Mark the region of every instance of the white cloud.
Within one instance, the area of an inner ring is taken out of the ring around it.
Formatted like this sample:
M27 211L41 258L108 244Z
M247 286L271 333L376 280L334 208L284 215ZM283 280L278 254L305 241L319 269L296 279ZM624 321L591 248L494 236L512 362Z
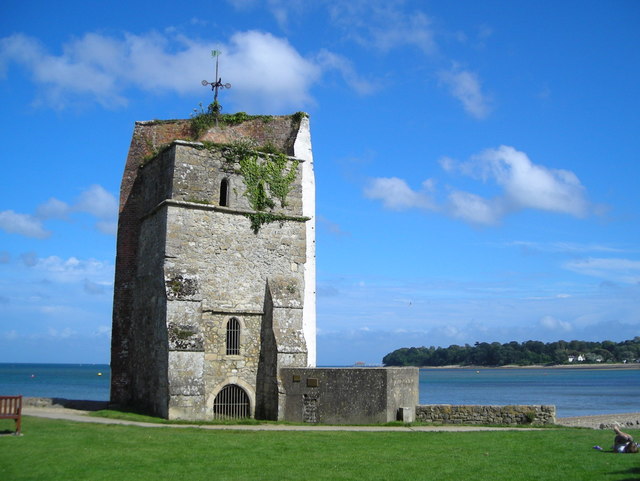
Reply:
M56 329L51 327L48 331L49 337L56 338L66 339L74 336L77 335L77 332L69 328L65 328L61 330Z
M483 224L495 224L506 214L524 209L534 209L561 213L581 217L587 215L589 208L584 188L575 174L567 170L551 169L533 163L526 154L508 146L501 146L496 149L488 149L466 162L457 162L449 158L442 158L440 163L444 170L452 172L457 171L465 175L485 180L492 180L503 189L501 195L493 199L489 200L472 193L453 191L449 198L452 215L467 220Z
M484 48L488 39L493 35L493 30L489 25L483 24L478 27L477 30L476 40L478 48Z
M443 156L445 157L440 158L438 162L443 170L448 171L446 172L451 172L455 171L458 163L456 160L451 158L447 156Z
M51 198L37 207L34 215L17 213L10 210L0 212L0 229L7 232L35 238L44 239L50 236L51 232L44 228L43 221L53 219L70 220L69 215L74 212L85 212L97 218L96 227L100 232L111 235L115 234L117 227L118 201L114 196L99 185L93 185L81 193L75 204L70 205L55 198Z
M507 200L516 208L532 208L570 214L579 217L586 215L588 207L585 197L585 190L576 175L570 171L558 169L551 169L532 163L526 154L508 146L501 146L496 149L488 149L473 159L466 167L470 169L479 169L484 178L491 177L504 188Z
M329 7L329 12L335 24L341 26L349 37L365 47L386 52L396 48L407 46L413 46L428 54L434 54L437 50L430 18L420 11L404 12L397 2L365 0L352 0L348 2L333 2Z
M349 236L351 233L344 231L340 225L322 216L317 216L317 220L318 226L322 228L329 233L338 237L342 237Z
M455 64L450 70L443 70L438 73L438 78L449 90L452 96L461 102L466 112L479 119L483 119L487 117L491 110L489 98L482 91L478 77L475 73L462 69Z
M82 96L88 95L104 106L122 105L127 102L119 95L113 74L105 69L105 63L101 60L114 57L113 50L114 46L97 35L88 35L65 46L63 55L57 56L48 54L38 40L22 34L16 34L0 39L0 62L6 66L10 62L20 63L29 70L35 83L46 86L39 91L46 103L56 108L62 108L66 105L69 92Z
M167 37L155 32L142 35L126 34L119 38L93 33L88 33L65 44L60 55L49 53L37 39L21 34L16 34L0 39L0 72L5 71L10 63L22 64L29 72L35 84L40 85L38 101L59 109L83 99L94 101L107 109L127 105L128 89L132 88L161 93L200 94L204 91L200 83L202 79L212 80L213 64L210 53L214 49L222 50L221 76L234 87L229 94L239 106L277 110L285 108L300 108L313 102L310 87L320 79L324 68L311 60L306 59L284 39L260 31L248 31L234 34L227 43L202 43L183 36ZM359 79L347 62L330 66L339 69L354 87L364 89L366 83Z
M101 325L100 326L99 325L94 333L95 338L96 337L105 337L109 338L111 334L112 331L111 326Z
M29 266L45 274L47 278L58 282L69 283L84 282L85 288L87 281L93 285L111 285L113 277L113 264L93 259L82 260L75 257L71 257L64 259L57 256L50 256L42 258L34 258Z
M432 185L430 180L423 182L423 188L420 192L412 190L405 181L396 177L390 178L375 178L370 180L364 191L365 198L374 199L378 199L382 201L384 206L391 210L404 210L412 208L417 208L430 210L434 209L434 205L429 195Z
M575 174L566 170L552 169L532 163L526 154L508 146L501 146L495 149L488 149L466 162L460 162L445 156L439 162L444 171L453 173L458 172L466 176L485 181L491 180L502 189L500 193L492 198L485 198L475 193L458 190L451 188L446 204L438 205L432 196L435 183L432 179L424 182L422 190L418 191L411 189L405 180L396 177L372 179L364 190L365 197L382 201L385 207L392 210L405 210L411 208L440 211L469 223L484 225L497 225L505 215L525 209L532 209L548 211L582 217L589 213L589 204L586 198L586 190Z
M256 105L269 110L277 110L287 107L299 108L312 102L312 98L309 91L312 85L320 79L322 71L318 65L304 58L284 39L269 34L256 31L248 31L234 34L227 47L222 46L224 53L224 66L227 77L242 95L233 93L235 101L247 105Z
M572 327L570 323L558 320L551 316L545 316L540 319L539 323L540 327L553 331L568 332L572 331Z
M421 12L401 13L401 12L388 9L378 9L379 13L377 16L380 21L377 25L371 27L371 33L375 46L384 50L389 50L395 47L406 45L412 45L420 49L426 53L431 54L436 51L436 46L430 20L426 15Z
M91 185L88 189L81 193L75 204L72 207L74 211L85 212L90 214L98 219L95 226L98 231L108 235L115 235L117 231L118 201L115 196L98 185Z
M104 234L109 235L115 235L117 232L117 221L99 221L94 225L98 230Z
M381 0L351 0L347 2L326 1L322 2L306 2L302 0L268 0L262 4L254 0L228 0L237 10L247 10L257 6L264 6L273 16L280 27L286 30L291 20L300 18L314 8L326 8L330 16L333 26L341 30L345 37L363 47L377 52L387 53L396 49L411 47L419 49L424 55L434 58L439 51L432 19L420 10L407 8L405 1ZM456 62L452 62L452 67L438 71L436 75L452 96L461 102L466 112L479 119L487 117L491 110L490 99L483 90L477 74L463 68ZM326 55L321 52L318 58L321 64L338 70L348 84L358 93L368 94L377 89L377 85L363 79L356 75L350 63L333 53ZM486 25L478 27L475 43L476 48L483 48L487 39L492 35L492 29ZM462 42L466 41L467 35L462 32L447 33L440 30L443 35L456 37Z
M257 3L257 0L227 0L227 2L233 6L235 8L240 10L244 10L249 8L253 6Z
M91 281L87 279L84 279L84 291L89 294L97 295L105 293L105 283L100 283Z
M454 191L449 196L449 203L447 211L454 217L471 223L483 225L494 225L498 223L503 213L503 209L501 203L495 200L488 200L474 194L460 191Z
M12 210L0 211L0 228L6 232L41 239L47 238L51 235L50 231L45 230L40 220L30 215L17 213Z
M291 19L295 20L300 17L312 2L308 2L308 0L267 0L267 7L276 20L281 29L286 29L287 28ZM236 8L241 8L246 7L247 1L236 2Z
M35 216L39 219L44 220L55 218L56 219L66 219L69 213L70 209L69 205L64 202L54 198L50 198L48 201L42 204L37 208Z
M75 210L89 213L100 219L109 219L117 216L118 203L114 196L99 185L93 185L83 192L82 192L74 206Z
M326 7L334 25L342 29L347 37L367 48L385 51L409 45L416 47L428 54L433 54L437 50L430 18L419 10L407 11L402 8L404 1L384 0L351 0L347 2L340 2L323 0L312 2L305 0L268 0L261 2L254 0L226 0L237 10L246 11L256 7L264 6L275 19L279 27L286 30L290 24L314 9Z
M342 76L344 80L353 90L362 95L367 95L376 91L379 87L373 83L360 77L355 70L350 60L342 56L331 52L323 48L317 56L319 64L326 70L337 70Z
M588 258L576 260L566 262L563 267L574 272L584 275L601 278L601 279L629 284L640 284L640 261L617 258Z
M519 247L527 251L535 251L559 253L575 253L598 252L618 253L631 251L635 253L635 249L633 250L615 247L599 244L583 244L571 242L550 242L546 243L527 241L514 241L506 244L506 245Z

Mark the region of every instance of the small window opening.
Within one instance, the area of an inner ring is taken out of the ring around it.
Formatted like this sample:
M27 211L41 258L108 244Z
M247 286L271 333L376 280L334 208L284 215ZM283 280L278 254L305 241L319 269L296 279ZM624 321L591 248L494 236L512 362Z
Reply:
M240 355L240 321L236 318L232 318L227 322L226 337L226 355Z
M229 206L229 181L227 178L223 178L221 182L220 189L220 194L219 205L222 206Z
M213 409L214 419L223 419L227 418L237 419L250 417L250 403L247 393L239 386L232 384L226 386L219 392L214 401Z

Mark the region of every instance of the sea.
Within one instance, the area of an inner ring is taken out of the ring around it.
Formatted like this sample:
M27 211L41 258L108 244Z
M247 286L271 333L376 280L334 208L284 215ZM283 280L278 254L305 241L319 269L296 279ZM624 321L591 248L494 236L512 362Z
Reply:
M482 369L446 368L420 369L419 404L467 404L496 405L519 404L555 404L558 417L586 416L590 415L640 412L640 368L615 368L607 369L603 366L596 369L566 368L496 368ZM109 399L110 367L105 364L22 364L0 363L0 395L18 395L79 400L105 401Z

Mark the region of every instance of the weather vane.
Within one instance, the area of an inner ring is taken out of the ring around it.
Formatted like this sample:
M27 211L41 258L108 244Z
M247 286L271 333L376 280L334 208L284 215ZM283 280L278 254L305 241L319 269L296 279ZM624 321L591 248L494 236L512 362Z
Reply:
M221 107L217 100L218 96L218 90L226 88L227 89L232 88L230 83L223 84L221 79L218 75L218 58L221 52L217 50L212 50L210 55L216 59L216 65L215 80L214 82L210 82L206 80L202 80L202 85L205 86L210 85L212 90L214 93L214 101L210 108L210 109L214 115L215 121L215 125L218 126L218 118L221 108Z

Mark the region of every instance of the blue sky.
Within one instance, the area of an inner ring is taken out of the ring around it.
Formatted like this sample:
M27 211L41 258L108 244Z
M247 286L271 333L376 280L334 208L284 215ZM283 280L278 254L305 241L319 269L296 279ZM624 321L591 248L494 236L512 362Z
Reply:
M310 114L317 186L318 365L379 363L385 354L399 347L535 340L624 340L640 335L639 131L640 3L632 0L546 2L353 0L342 1L267 0L192 1L177 7L149 1L110 2L84 1L47 2L6 0L0 7L1 185L0 210L0 362L109 362L118 189L135 120L187 118L212 98L199 81L213 78L212 48L221 50L221 76L233 86L219 96L225 112L284 114L304 110Z

